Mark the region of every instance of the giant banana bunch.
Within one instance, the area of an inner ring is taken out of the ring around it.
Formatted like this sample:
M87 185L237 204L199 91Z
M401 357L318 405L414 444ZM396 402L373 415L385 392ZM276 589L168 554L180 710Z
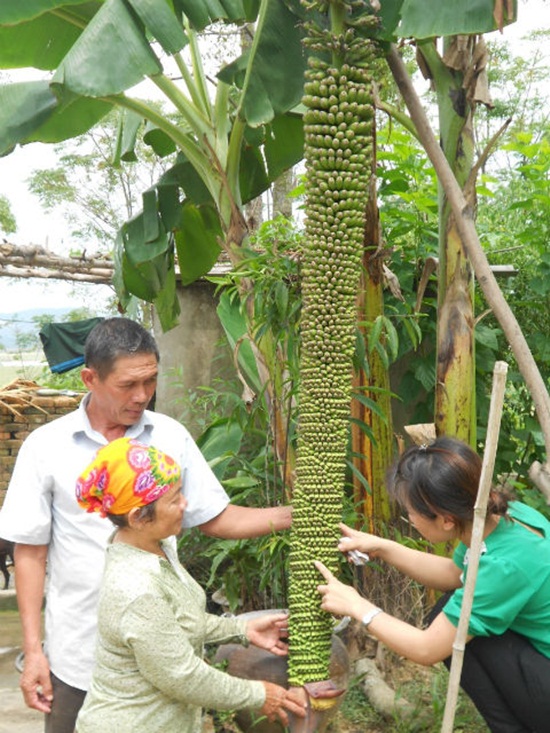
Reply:
M327 32L311 24L308 37L312 53L306 75L303 102L307 109L304 115L306 176L305 235L301 261L302 305L298 442L291 539L289 600L290 630L289 683L296 685L328 679L333 621L321 608L316 588L321 580L312 562L320 559L334 572L337 568L338 523L341 519L350 413L352 366L356 334L356 301L361 272L365 212L373 151L373 109L369 64L371 52L370 42L359 38L348 22L352 11L351 5L330 3L316 9L330 12L331 28Z

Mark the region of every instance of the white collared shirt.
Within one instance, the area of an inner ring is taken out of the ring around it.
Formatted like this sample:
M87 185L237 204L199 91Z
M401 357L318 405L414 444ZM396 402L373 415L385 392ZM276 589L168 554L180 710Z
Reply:
M80 508L75 499L76 479L92 460L97 450L107 442L103 435L92 429L86 412L87 396L77 410L38 428L30 434L21 446L5 500L0 513L0 536L17 543L49 546L48 553L45 628L46 651L52 671L59 679L76 688L87 690L93 668L98 594L104 566L104 551L113 528L110 521ZM175 420L162 414L146 411L140 421L127 430L126 435L161 449L180 463L182 470L183 490L188 500L184 521L184 527L196 526L212 519L223 511L229 502L229 498L210 468L187 430Z

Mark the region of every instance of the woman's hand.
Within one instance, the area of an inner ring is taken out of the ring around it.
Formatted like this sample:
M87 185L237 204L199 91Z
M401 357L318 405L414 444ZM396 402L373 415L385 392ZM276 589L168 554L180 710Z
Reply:
M260 711L271 721L275 720L278 716L284 726L288 726L288 716L286 710L300 717L305 717L307 708L307 696L303 688L295 688L288 690L271 682L263 681L266 692L266 699Z
M288 613L280 613L278 614L264 614L249 620L246 629L246 636L251 643L258 647L280 656L285 656L288 652Z
M384 544L388 541L375 535L370 534L359 531L352 528L343 523L339 525L342 535L337 548L342 552L346 553L352 550L358 550L367 554L372 558L377 557L381 551Z
M326 611L339 616L350 616L357 619L361 619L366 612L374 605L360 596L355 589L340 582L329 570L322 562L314 561L315 566L327 582L318 586L317 591L322 595L321 608Z

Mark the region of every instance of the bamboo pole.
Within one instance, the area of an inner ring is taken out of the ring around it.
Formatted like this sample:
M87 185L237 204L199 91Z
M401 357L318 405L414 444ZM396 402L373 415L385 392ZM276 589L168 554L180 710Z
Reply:
M498 442L503 404L506 378L508 366L505 362L497 361L494 366L492 391L485 447L477 496L474 508L474 516L471 541L469 550L468 569L464 589L464 593L456 636L454 641L446 703L442 725L440 733L452 733L469 624L482 546L488 500L491 488Z

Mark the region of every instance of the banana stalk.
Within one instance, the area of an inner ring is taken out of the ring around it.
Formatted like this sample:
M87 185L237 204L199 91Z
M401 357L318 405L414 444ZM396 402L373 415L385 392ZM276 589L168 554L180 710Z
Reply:
M323 31L310 24L308 31L308 42L312 52L306 74L303 102L307 109L304 116L306 176L305 236L301 260L302 304L299 410L299 425L291 539L289 600L290 632L289 684L298 685L328 680L333 622L321 608L316 586L321 582L312 561L320 559L334 572L337 567L338 524L341 519L349 428L353 357L356 337L356 302L362 267L365 209L371 172L373 103L368 68L371 52L370 42L357 38L349 23L351 7L341 3L330 4L331 31ZM310 698L312 708L324 701ZM327 61L326 49L332 49L331 58Z

